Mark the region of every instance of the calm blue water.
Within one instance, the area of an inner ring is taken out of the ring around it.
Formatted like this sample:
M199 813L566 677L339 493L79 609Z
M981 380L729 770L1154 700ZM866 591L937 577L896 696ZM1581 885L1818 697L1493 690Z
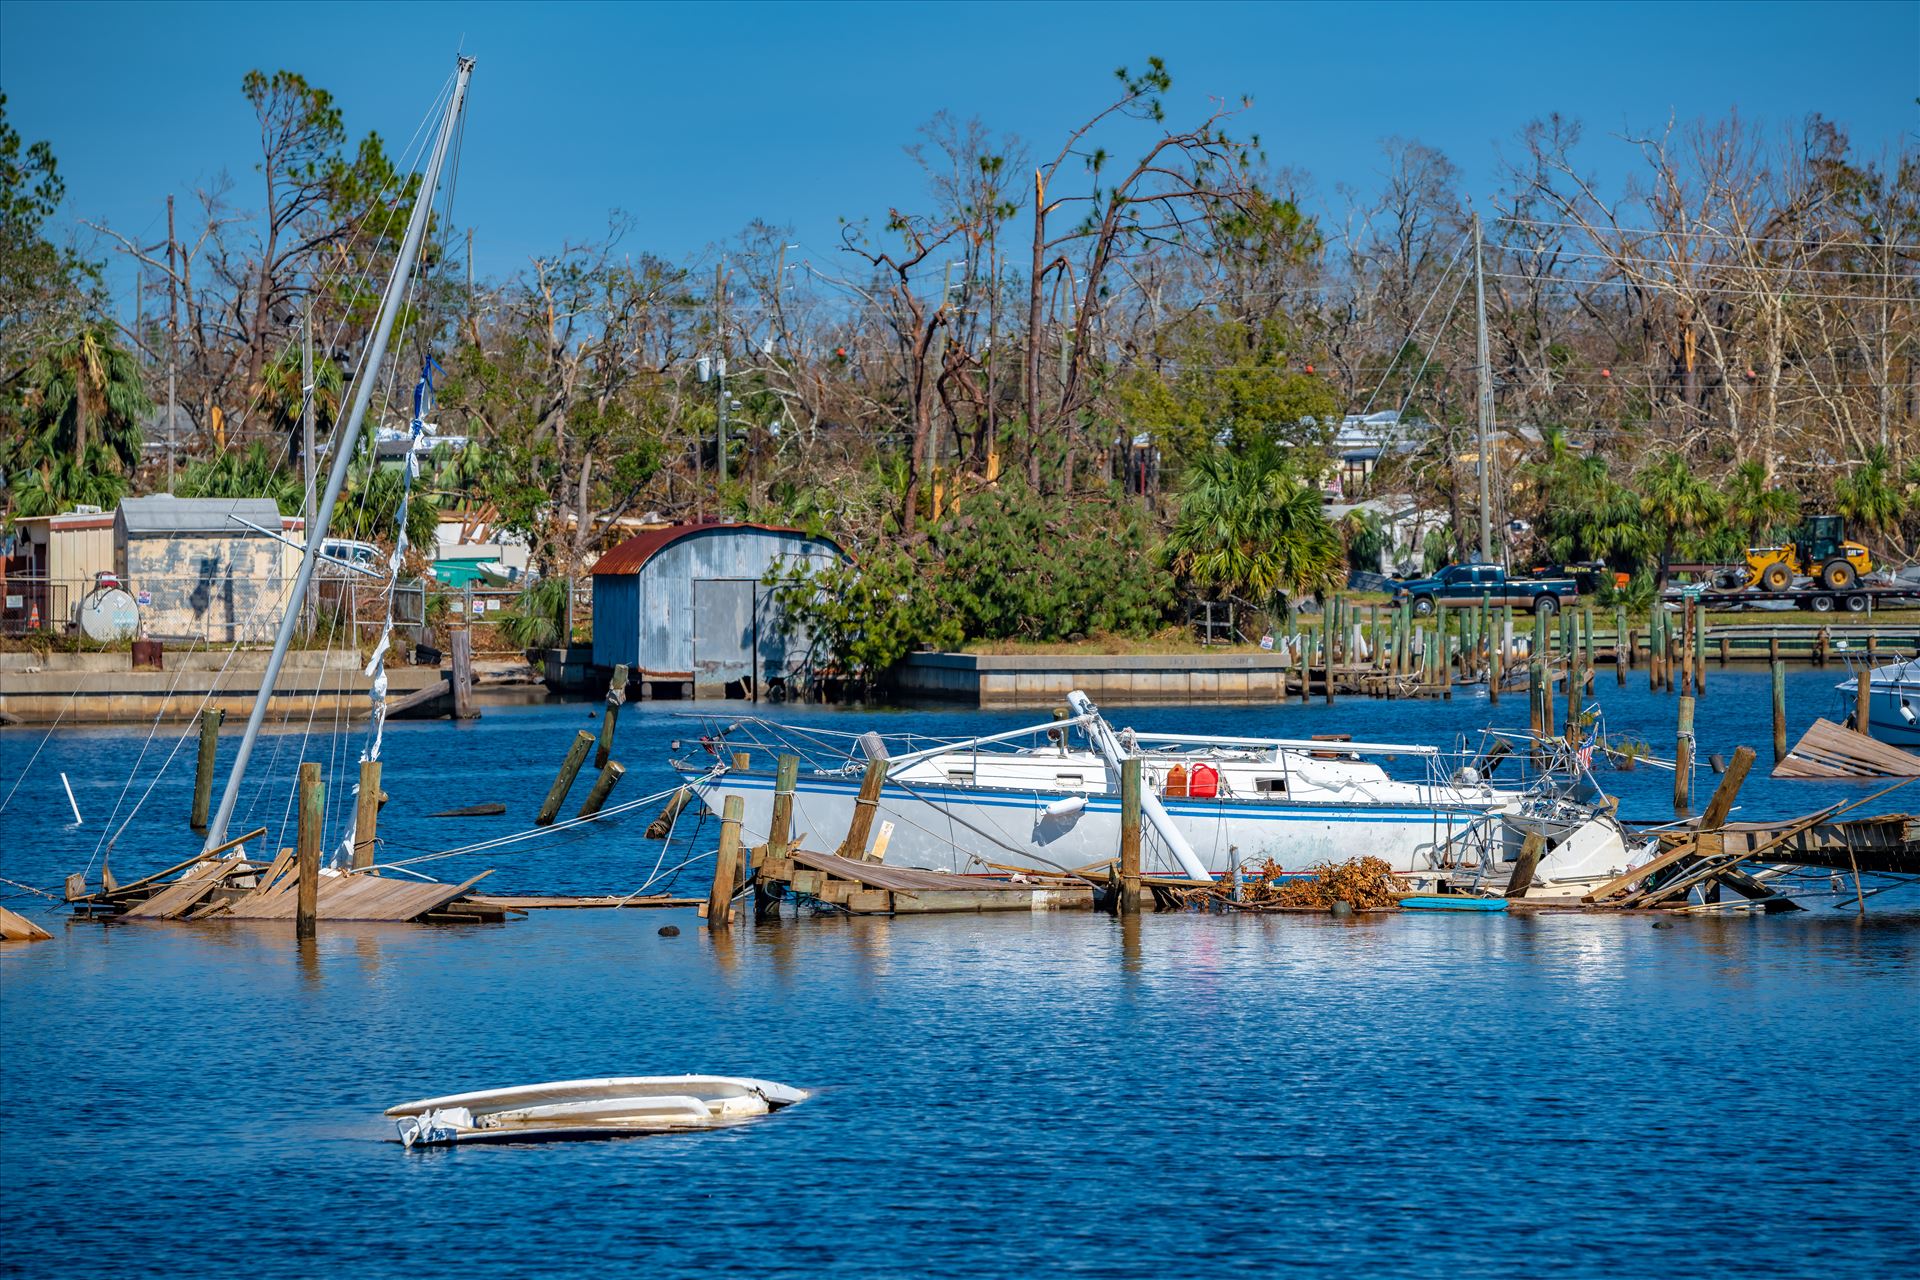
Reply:
M1257 1275L1336 1270L1389 1275L1885 1275L1910 1273L1920 1238L1912 1206L1920 1131L1911 1067L1920 1054L1920 890L1877 898L1865 923L1824 903L1797 915L1651 926L1647 918L1154 917L1126 924L1088 915L784 922L711 944L689 912L542 912L504 928L330 927L303 950L281 926L66 926L43 910L55 941L0 950L0 1136L9 1275L572 1275L585 1273ZM738 1131L626 1142L402 1154L377 1112L421 1093L576 1075L684 1070L758 1074L821 1091L805 1105ZM519 829L587 706L490 711L475 725L399 725L389 743L388 855ZM42 886L87 863L142 732L56 733L0 817L0 876ZM660 852L632 819L434 868L447 877L494 864L500 891L624 892L642 880ZM1129 712L1141 727L1203 723L1224 733L1330 731L1439 740L1487 720L1485 704L1453 702ZM123 879L186 855L187 746L114 854ZM1718 674L1698 723L1703 751L1768 745L1765 675ZM668 784L664 743L687 725L636 705L620 726L630 796ZM1643 680L1598 690L1614 728L1670 742L1672 701L1647 696ZM1861 791L1755 781L1747 814L1801 811ZM1023 715L888 712L889 727L960 733L1023 722ZM1667 816L1670 774L1602 775L1642 817ZM1831 672L1794 678L1794 729L1833 707ZM0 786L11 787L44 735L0 733ZM505 819L432 822L424 811L496 798L516 809ZM89 825L65 829L64 769ZM835 727L864 726L874 713L801 712ZM263 794L255 817L276 817L281 798ZM1524 718L1524 700L1506 700L1499 721Z

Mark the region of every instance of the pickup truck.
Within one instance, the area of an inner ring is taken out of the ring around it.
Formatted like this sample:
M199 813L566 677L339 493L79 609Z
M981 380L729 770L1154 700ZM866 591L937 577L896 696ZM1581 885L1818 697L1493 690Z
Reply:
M1577 598L1579 588L1571 578L1510 578L1501 566L1485 564L1450 565L1431 577L1394 583L1394 600L1410 600L1414 615L1424 617L1432 615L1443 603L1462 605L1478 602L1489 595L1494 606L1508 605L1550 616L1558 612L1563 602Z

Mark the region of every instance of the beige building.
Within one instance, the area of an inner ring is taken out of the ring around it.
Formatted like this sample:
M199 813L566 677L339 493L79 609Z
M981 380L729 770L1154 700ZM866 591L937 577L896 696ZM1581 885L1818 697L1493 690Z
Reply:
M75 622L80 601L93 589L98 573L115 571L114 514L89 508L59 515L16 518L4 575L4 631L41 630L64 631Z
M282 517L271 499L189 499L160 495L122 500L113 522L115 569L139 606L141 635L151 639L216 643L272 641L284 609L300 552L271 535L300 529L303 522L298 517Z

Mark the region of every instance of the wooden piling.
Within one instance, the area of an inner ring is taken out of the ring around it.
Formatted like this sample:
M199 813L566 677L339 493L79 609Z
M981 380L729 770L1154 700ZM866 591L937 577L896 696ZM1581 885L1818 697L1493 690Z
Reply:
M587 730L579 730L565 757L561 767L535 818L536 826L550 825L555 819L577 775L594 743L594 735Z
M1696 829L1700 831L1715 830L1725 825L1736 797L1755 759L1755 754L1752 749L1743 745L1737 748L1732 761L1722 776Z
M734 771L743 772L748 772L752 768L751 753L743 751L736 751L731 753L730 758L731 766Z
M1565 735L1572 746L1579 747L1579 709L1580 695L1584 682L1577 649L1568 659L1565 721Z
M610 762L619 708L624 702L629 670L627 664L622 663L615 666L606 697L606 706L594 758L595 767L603 769Z
M767 850L768 858L785 859L791 844L791 817L797 784L798 756L783 753L777 760L776 782Z
M1647 638L1647 659L1648 686L1650 692L1657 692L1661 689L1660 676L1660 637L1663 620L1657 600L1649 614Z
M581 819L599 813L617 783L624 774L624 766L616 761L608 761L601 770L576 816Z
M739 870L740 832L744 809L742 797L731 795L724 800L720 840L707 907L707 925L710 932L724 932L730 928L730 906Z
M191 830L204 833L208 826L211 800L211 792L217 752L218 735L223 717L221 709L209 707L201 712L198 755L190 820Z
M1619 605L1616 609L1616 623L1614 652L1616 679L1617 686L1624 687L1626 683L1626 670L1631 659L1632 641L1627 624L1627 609Z
M313 938L316 930L320 860L325 812L325 789L318 762L304 762L299 769L298 797L295 930L297 939Z
M881 791L886 777L888 762L882 758L868 761L848 832L837 851L840 856L863 861L867 856L867 847Z
M1675 813L1682 816L1690 811L1690 787L1694 748L1693 732L1695 700L1690 694L1679 697L1676 742L1674 796Z
M1339 646L1336 642L1338 634L1337 625L1341 610L1340 596L1336 595L1330 603L1330 612L1324 616L1323 621L1326 625L1323 668L1324 684L1324 703L1331 707L1335 701L1335 672Z
M1696 602L1694 624L1692 666L1694 693L1696 697L1703 696L1706 691L1706 652L1705 635L1707 628L1704 608L1699 607Z
M784 863L792 847L791 818L800 759L791 753L777 756L775 792L767 844L753 854L752 864L756 874L753 879L755 920L766 920L778 915L778 901L768 889L767 875L761 870L766 863Z
M1785 703L1785 670L1783 662L1775 655L1770 664L1771 676L1774 758L1776 764L1784 760L1788 752Z
M1692 678L1692 639L1695 616L1695 602L1690 598L1682 602L1678 635L1680 683L1680 693L1690 696L1695 694Z
M1865 667L1857 673L1857 685L1855 707L1853 718L1853 727L1857 733L1865 734L1869 733L1870 715L1871 669Z
M679 814L692 797L691 789L683 786L677 789L666 805L645 830L645 837L649 839L665 839L672 830Z
M1497 636L1492 636L1487 651L1487 690L1490 704L1497 705L1500 699L1500 685L1504 675L1504 656L1503 648Z
M471 631L465 626L450 631L451 677L453 700L453 718L462 720L474 718L477 714L472 705L472 689L473 685Z
M381 796L381 761L361 761L359 768L359 783L356 801L354 840L350 861L350 868L357 871L374 866L377 850L377 827Z
M1525 897L1545 851L1545 839L1537 832L1531 832L1526 835L1519 855L1515 862L1504 896L1510 899Z
M1142 791L1141 762L1138 757L1129 757L1122 763L1121 794L1120 882L1117 909L1122 916L1138 915L1140 908L1141 880L1141 817Z

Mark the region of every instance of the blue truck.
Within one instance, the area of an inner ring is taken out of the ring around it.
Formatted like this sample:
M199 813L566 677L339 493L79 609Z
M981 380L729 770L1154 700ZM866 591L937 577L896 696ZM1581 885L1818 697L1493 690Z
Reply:
M1490 597L1494 607L1510 605L1518 609L1549 616L1557 613L1564 603L1578 598L1578 585L1572 578L1512 577L1499 565L1476 563L1445 567L1431 577L1396 582L1392 588L1395 601L1410 601L1413 614L1422 617L1431 616L1443 605L1466 605Z

